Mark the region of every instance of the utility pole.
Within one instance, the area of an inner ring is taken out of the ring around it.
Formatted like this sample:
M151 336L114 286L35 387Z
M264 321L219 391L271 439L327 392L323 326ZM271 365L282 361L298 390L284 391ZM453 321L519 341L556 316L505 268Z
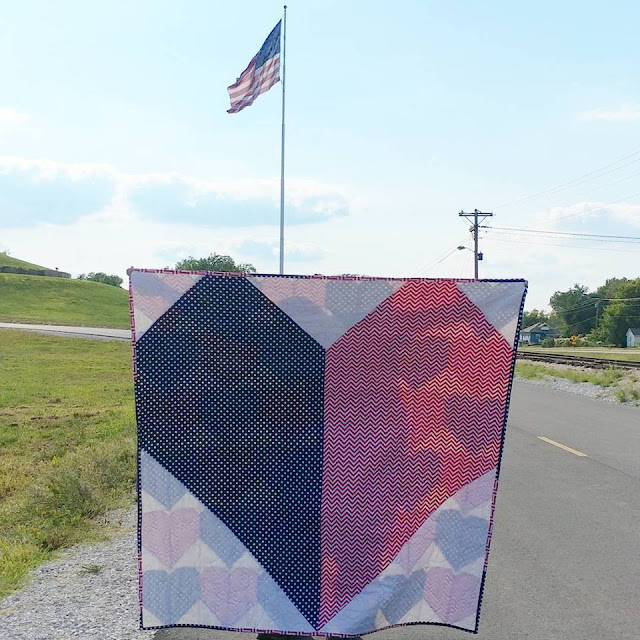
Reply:
M483 254L479 250L478 242L479 244L479 218L483 221L487 218L492 217L495 215L491 212L482 212L476 209L471 213L469 213L462 211L459 214L460 217L473 218L474 222L473 226L471 229L474 239L474 276L477 281L478 277L478 262L483 259Z

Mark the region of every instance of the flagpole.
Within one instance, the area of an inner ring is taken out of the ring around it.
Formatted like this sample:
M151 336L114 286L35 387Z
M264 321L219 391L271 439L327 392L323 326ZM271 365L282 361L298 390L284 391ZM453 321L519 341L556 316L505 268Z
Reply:
M285 221L284 210L285 184L284 179L285 155L285 85L286 63L286 17L287 5L284 6L283 27L283 41L282 64L282 120L281 143L281 173L280 206L280 248L279 271L280 275L284 275L284 225Z

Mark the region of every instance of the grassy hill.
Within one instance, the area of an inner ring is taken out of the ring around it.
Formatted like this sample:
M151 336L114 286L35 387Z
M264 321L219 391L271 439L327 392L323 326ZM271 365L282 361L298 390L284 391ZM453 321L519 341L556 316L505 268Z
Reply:
M0 273L0 321L50 324L129 328L128 292L122 288L89 281L50 277Z
M12 257L6 254L7 253L0 252L0 267L10 267L26 269L35 269L39 270L44 269L48 268L38 265Z

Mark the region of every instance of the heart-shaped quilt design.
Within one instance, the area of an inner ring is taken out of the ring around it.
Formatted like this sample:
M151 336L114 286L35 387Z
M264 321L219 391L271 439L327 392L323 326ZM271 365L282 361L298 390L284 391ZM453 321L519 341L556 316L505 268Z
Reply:
M230 571L220 567L209 567L202 572L200 577L201 583L201 597L207 606L224 626L231 626L251 609L257 603L257 596L258 576L256 572L246 568L237 568Z
M186 488L160 465L145 451L140 451L140 463L141 485L144 491L169 510L186 494Z
M200 537L204 543L208 545L225 564L230 568L247 550L233 533L213 514L208 509L204 509L200 515Z
M391 625L396 624L423 596L425 576L424 570L420 570L411 574L407 577L398 575L390 576L385 577L382 581L385 587L389 589L390 597L381 607L382 612Z
M381 593L392 594L377 606L391 624L401 620L420 598L439 589L459 605L437 603L443 620L462 619L471 594L475 562L484 557L489 525L488 518L468 515L491 499L493 471L498 464L513 356L512 347L453 281L413 280L399 282L359 279L357 293L349 279L332 279L278 278L204 275L179 285L174 300L162 278L139 285L140 311L158 312L158 296L171 304L139 337L136 346L136 404L140 450L176 481L173 485L160 483L155 467L141 463L143 562L172 569L192 558L189 548L200 540L211 548L226 566L207 566L197 580L201 612L211 611L227 628L238 624L262 596L274 609L281 593L315 630L338 618L370 585L378 581ZM260 577L241 557L249 553L277 588L261 596ZM452 566L454 572L433 574L430 586L419 559ZM149 597L159 599L157 584L163 572L151 573ZM194 503L180 500L184 488L204 509L174 508ZM179 595L169 617L175 618L190 599ZM169 578L162 577L171 592L183 588ZM155 511L150 495L168 509ZM467 569L467 579L453 573ZM270 616L263 605L253 609Z
M424 596L427 602L437 614L444 623L452 624L476 612L478 605L481 579L470 574L455 575L451 570L440 567L435 567L428 571L424 587Z
M436 516L436 527L435 540L449 564L457 571L471 562L485 555L489 524L487 520L473 516L464 516L457 510L444 510Z
M198 513L194 508L176 509L174 512L158 511L148 512L144 514L142 526L142 546L151 552L162 562L164 566L170 569L198 539L199 530L198 521Z
M179 568L172 572L153 570L144 572L142 582L144 607L164 624L176 624L183 615L187 613L200 598L199 574L194 568Z
M473 482L463 488L456 494L455 498L461 510L465 514L470 511L491 500L495 484L495 477L496 471L495 469L488 472Z
M424 554L435 539L435 522L433 518L429 518L407 542L393 562L402 567L407 574L412 570L416 563Z

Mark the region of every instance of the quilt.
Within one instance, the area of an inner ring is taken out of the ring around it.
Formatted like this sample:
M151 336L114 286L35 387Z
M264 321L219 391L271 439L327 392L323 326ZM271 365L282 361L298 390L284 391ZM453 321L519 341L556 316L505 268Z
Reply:
M138 438L139 560L141 627L146 629L185 626L323 636L354 636L402 624L422 623L444 625L477 632L518 335L526 284L524 280L474 280L254 275L131 269L130 275L131 311Z

